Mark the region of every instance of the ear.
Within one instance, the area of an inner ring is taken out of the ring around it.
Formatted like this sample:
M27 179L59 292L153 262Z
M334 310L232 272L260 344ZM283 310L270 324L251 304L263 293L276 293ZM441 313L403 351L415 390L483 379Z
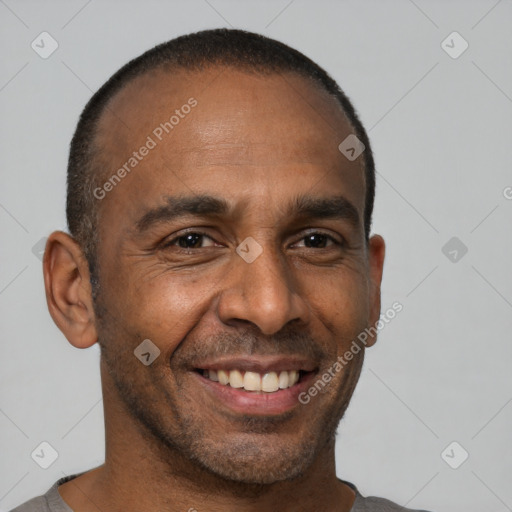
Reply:
M374 327L380 319L381 303L381 284L385 254L385 243L383 238L379 235L373 235L369 241L368 254L369 276L369 303L370 307L369 316L369 327ZM377 334L374 329L369 330L369 335L365 344L368 348L377 342Z
M55 323L72 345L78 348L88 348L97 342L98 338L96 330L89 270L87 261L80 247L72 237L61 231L55 231L48 237L43 260L43 267L46 297L49 311Z

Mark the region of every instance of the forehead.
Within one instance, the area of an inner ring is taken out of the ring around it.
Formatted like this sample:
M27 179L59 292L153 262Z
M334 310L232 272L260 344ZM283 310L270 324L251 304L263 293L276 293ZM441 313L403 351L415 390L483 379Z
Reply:
M286 190L298 192L301 187L314 188L326 192L336 187L351 198L362 215L364 199L364 177L362 156L351 163L338 151L338 145L353 131L339 103L325 91L308 79L292 73L262 75L225 67L214 67L201 71L171 71L155 70L133 79L109 102L98 126L96 141L100 149L105 180L124 165L129 171L101 205L101 209L115 206L118 211L123 203L131 210L146 200L158 202L158 197L182 192L204 194L215 188L231 199L270 196L275 197ZM134 152L146 145L155 146L135 163Z

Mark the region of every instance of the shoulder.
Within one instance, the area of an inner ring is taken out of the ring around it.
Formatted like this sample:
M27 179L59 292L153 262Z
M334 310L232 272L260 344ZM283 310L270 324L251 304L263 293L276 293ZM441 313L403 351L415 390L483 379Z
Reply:
M372 496L368 497L357 498L350 512L428 512L423 510L405 508L397 504L386 499Z
M59 493L58 488L60 485L78 476L83 473L79 473L67 476L60 479L52 485L44 495L32 498L10 511L11 512L73 512L71 508L63 501Z
M12 512L49 512L48 504L46 499L43 495L29 500L15 508L10 511Z
M356 497L350 512L428 512L424 510L412 509L406 508L386 499L373 496L364 497L360 493L355 485L346 481L342 481L354 490Z

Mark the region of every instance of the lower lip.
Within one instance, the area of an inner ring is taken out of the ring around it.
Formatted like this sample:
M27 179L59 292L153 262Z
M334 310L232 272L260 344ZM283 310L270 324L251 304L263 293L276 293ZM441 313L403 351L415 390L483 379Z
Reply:
M234 388L228 385L224 385L205 377L194 371L193 374L198 380L201 385L218 400L234 412L246 415L277 415L285 413L289 411L300 404L298 398L300 394L307 389L309 380L314 376L314 373L305 374L299 382L289 388L279 390L271 393L246 391L241 388Z

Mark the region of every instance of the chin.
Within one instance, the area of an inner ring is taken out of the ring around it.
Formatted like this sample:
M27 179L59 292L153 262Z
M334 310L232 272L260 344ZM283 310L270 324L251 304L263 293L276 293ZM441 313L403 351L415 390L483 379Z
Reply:
M242 484L263 485L268 485L297 478L304 474L313 462L317 449L313 440L309 439L293 444L288 441L282 444L273 436L267 436L270 438L262 442L248 440L213 446L209 446L204 440L199 445L192 447L192 459L210 473L225 480Z

